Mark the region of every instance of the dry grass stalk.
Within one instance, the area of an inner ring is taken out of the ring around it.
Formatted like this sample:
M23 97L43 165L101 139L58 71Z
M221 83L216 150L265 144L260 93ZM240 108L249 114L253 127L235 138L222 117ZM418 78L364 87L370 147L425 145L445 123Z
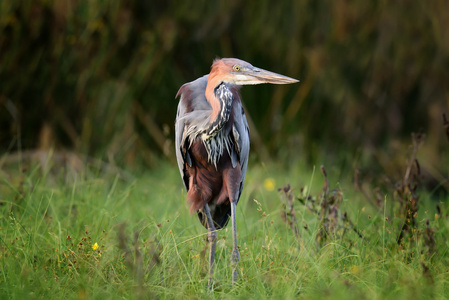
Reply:
M317 197L318 202L314 197L307 195L294 196L293 192L289 184L279 189L283 203L284 209L281 213L281 217L290 227L297 238L300 236L296 219L293 201L295 197L303 205L318 218L319 226L316 238L318 245L321 246L326 243L329 239L342 238L347 229L355 232L360 238L364 238L363 236L350 219L347 213L342 213L340 207L343 199L343 195L340 189L330 190L328 177L324 166L321 166L321 170L324 177L324 182L321 194ZM303 227L308 230L307 224ZM305 189L301 189L301 195Z
M400 209L399 214L404 220L403 224L401 227L397 240L398 244L401 244L406 234L413 235L413 229L416 228L416 219L418 211L418 203L419 197L417 193L417 190L421 173L421 169L416 156L418 150L424 141L425 135L420 133L416 134L412 134L412 152L403 180L397 187L395 193L395 198L398 203L399 201Z
M139 246L139 234L136 230L133 235L132 250L128 245L128 239L125 230L126 226L125 222L118 225L118 237L119 247L123 252L122 256L128 269L133 276L136 283L136 292L138 296L137 299L143 299L152 298L151 291L146 290L144 285L145 281L145 274L150 273L155 265L161 263L160 253L161 255L161 248L156 240L148 243L149 249L149 255L151 256L151 260L146 269L144 266L144 256Z
M443 125L446 136L449 142L449 123L446 117L446 114L443 113L442 116L443 121Z
M281 192L281 199L284 200L283 206L284 208L281 212L281 219L288 224L298 241L300 236L294 207L293 203L294 197L295 197L291 188L290 184L288 184L283 187L278 189L279 192Z

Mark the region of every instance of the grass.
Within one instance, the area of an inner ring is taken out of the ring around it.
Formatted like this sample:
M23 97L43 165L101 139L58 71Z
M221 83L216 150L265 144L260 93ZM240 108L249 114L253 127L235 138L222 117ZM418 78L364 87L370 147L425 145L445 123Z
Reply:
M449 298L448 212L445 203L440 203L439 215L431 195L422 190L419 199L419 209L414 219L416 223L398 244L397 240L406 216L401 213L396 191L387 192L380 207L370 204L360 192L355 191L349 179L338 182L332 181L332 169L329 175L327 189L323 175L311 169L294 166L288 172L272 166L253 165L249 170L245 189L238 207L238 234L241 260L238 285L231 285L230 257L232 244L230 226L218 233L214 291L207 292L207 265L206 232L195 216L189 216L185 196L176 167L162 163L160 167L150 172L132 176L125 180L112 172L74 172L66 170L52 171L36 165L14 172L2 173L0 188L0 297L6 299L99 299L192 298L355 299L390 299ZM291 182L293 187L285 194L271 189ZM288 196L294 211L291 215Z

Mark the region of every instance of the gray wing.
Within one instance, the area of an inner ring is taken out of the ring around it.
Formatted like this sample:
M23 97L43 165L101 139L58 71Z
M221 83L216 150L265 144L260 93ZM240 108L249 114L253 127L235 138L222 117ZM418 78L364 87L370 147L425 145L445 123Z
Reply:
M207 84L208 74L192 82L184 84L179 90L176 97L180 96L180 99L177 110L177 114L175 124L175 149L177 160L179 170L187 191L189 186L188 179L185 173L185 167L186 163L191 165L191 159L187 151L188 145L185 144L189 142L184 137L185 135L186 125L188 121L188 115L192 112L196 110L202 111L211 109L210 105L205 98L205 91Z
M187 178L185 176L185 164L187 160L190 166L191 162L187 152L185 151L186 147L182 143L185 127L185 123L182 117L186 112L186 107L183 103L181 95L181 100L178 105L176 121L175 122L175 150L177 159L178 167L186 189L188 189L188 182L186 182Z
M234 124L232 130L234 139L239 162L241 167L241 177L240 184L239 199L242 192L246 175L250 146L249 128L243 107L240 101L235 105L234 112Z

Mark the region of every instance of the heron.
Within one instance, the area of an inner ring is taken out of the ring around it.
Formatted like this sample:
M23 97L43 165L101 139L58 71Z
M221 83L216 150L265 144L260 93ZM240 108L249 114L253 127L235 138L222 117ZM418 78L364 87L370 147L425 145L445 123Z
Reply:
M231 255L232 277L232 284L237 282L237 270L239 259L239 251L237 245L236 207L243 189L247 169L250 146L249 128L238 90L243 85L253 85L265 83L278 84L286 84L298 82L298 80L259 68L253 66L249 63L235 58L223 58L214 60L209 74L181 86L175 98L180 97L175 124L175 142L177 161L182 180L187 191L187 201L190 206L191 215L196 212L202 225L208 230L207 239L210 248L209 255L209 273L208 288L212 289L217 231L225 227L231 217L233 246Z

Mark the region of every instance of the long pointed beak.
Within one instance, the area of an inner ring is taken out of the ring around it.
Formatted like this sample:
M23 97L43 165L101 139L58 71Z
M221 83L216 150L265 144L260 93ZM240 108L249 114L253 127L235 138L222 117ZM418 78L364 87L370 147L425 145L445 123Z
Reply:
M250 71L248 75L253 77L260 81L262 82L260 83L282 84L286 84L299 82L299 80L279 74L269 71L263 69L255 68Z
M259 68L253 67L242 72L242 75L246 77L246 80L240 81L240 84L259 84L263 83L280 84L287 84L299 82L299 80L279 74Z

